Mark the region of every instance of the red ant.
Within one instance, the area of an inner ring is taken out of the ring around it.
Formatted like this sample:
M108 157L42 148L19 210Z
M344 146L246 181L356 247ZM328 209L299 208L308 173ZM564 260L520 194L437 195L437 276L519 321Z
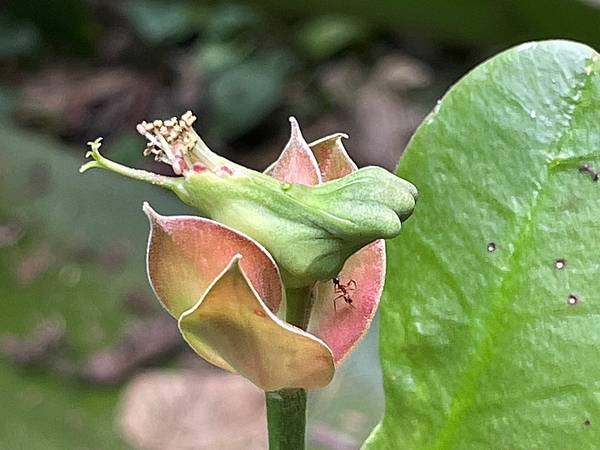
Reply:
M355 281L351 279L347 284L342 284L339 277L334 277L332 280L334 287L334 293L339 295L333 299L334 311L337 312L337 300L343 299L345 303L354 308L352 296L351 298L350 293L356 289L357 285Z

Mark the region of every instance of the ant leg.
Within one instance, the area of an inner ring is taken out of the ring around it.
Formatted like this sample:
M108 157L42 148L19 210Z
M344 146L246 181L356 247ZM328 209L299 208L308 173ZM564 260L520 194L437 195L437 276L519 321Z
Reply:
M333 299L334 311L335 312L337 312L337 301L342 298L345 298L343 293Z
M349 288L352 286L351 290L355 290L357 286L357 282L356 284L355 280L351 279L347 284L346 287Z

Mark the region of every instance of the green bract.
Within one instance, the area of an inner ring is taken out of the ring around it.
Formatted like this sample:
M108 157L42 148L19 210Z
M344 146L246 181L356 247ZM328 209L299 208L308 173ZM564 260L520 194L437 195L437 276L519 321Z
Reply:
M209 172L200 174L192 173L184 178L174 191L185 203L198 209L205 215L245 233L262 243L273 255L283 272L286 285L291 287L308 285L318 280L331 279L339 273L345 260L363 246L379 238L393 238L400 232L401 220L409 216L415 204L416 191L413 186L381 168L369 167L357 171L343 178L316 186L282 183L264 174L249 170L240 171L239 175L222 177Z

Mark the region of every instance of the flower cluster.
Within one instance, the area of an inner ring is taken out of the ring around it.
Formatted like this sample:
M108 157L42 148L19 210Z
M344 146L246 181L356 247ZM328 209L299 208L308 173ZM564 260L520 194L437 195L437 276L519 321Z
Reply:
M417 194L413 185L380 168L371 167L358 170L342 145L343 134L334 134L307 145L295 119L291 119L291 137L278 160L263 173L256 172L226 160L211 151L193 129L195 116L188 112L180 118L140 123L137 129L148 141L145 153L171 166L176 177L166 177L126 167L105 158L99 153L100 141L91 142L93 160L82 167L82 172L95 166L170 189L186 203L197 208L206 217L158 215L147 203L143 208L151 223L147 257L149 279L159 301L178 322L182 336L199 355L219 367L242 374L266 391L288 388L319 388L329 383L338 364L347 356L367 330L378 306L385 277L385 240L400 233L401 223L412 214Z

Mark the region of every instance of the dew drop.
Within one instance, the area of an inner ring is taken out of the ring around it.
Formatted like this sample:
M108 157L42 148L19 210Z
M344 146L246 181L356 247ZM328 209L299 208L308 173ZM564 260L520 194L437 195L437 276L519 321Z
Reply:
M286 191L290 189L291 188L291 184L287 182L285 182L281 184L281 186L282 190Z
M537 116L537 114L535 110L532 110L530 113L530 117L533 119L535 119Z
M497 247L495 243L493 242L489 242L487 246L487 251L491 253L496 251L497 249Z
M574 294L570 294L568 297L567 301L569 305L575 305L579 302L579 298Z
M557 259L554 264L555 268L559 270L561 270L565 268L566 266L566 260L562 258L561 259Z

